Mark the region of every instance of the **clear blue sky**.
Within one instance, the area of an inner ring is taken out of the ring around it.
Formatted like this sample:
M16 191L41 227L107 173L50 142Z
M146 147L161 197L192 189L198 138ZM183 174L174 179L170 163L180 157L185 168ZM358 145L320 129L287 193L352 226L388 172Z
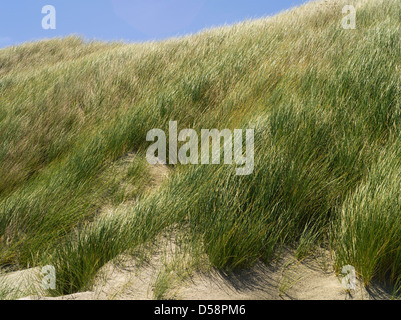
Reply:
M208 27L234 23L249 18L255 18L271 15L306 2L309 0L45 0L2 0L0 14L0 47L3 47L23 42L72 34L80 35L87 39L112 40L122 40L133 42L164 39L168 37L196 32ZM56 30L42 30L42 7L46 5L53 5L56 9Z

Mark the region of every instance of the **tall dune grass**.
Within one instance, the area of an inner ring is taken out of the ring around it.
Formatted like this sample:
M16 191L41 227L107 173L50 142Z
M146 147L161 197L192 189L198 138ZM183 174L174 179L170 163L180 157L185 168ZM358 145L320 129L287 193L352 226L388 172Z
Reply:
M357 30L343 30L341 8L350 1L315 1L277 16L209 30L191 36L154 43L124 45L120 44L87 43L74 37L27 44L0 50L0 265L23 268L50 263L57 267L57 295L88 290L99 268L119 255L154 239L164 230L173 226L182 226L196 247L201 243L213 267L229 270L248 267L260 259L268 264L283 244L295 247L300 258L320 245L332 250L339 271L342 265L352 264L367 285L376 277L398 284L401 276L399 146L401 111L401 45L401 4L398 0L352 1L358 10ZM146 134L150 129L159 128L167 131L170 120L177 120L180 128L255 128L255 173L245 177L236 177L233 166L175 166L171 177L154 193L143 187L151 180L151 168L145 164L143 154L147 147ZM138 153L138 157L126 173L113 176L108 170L130 152ZM139 191L127 198L122 197L121 185L127 181ZM114 206L114 214L98 218L102 208L111 202Z

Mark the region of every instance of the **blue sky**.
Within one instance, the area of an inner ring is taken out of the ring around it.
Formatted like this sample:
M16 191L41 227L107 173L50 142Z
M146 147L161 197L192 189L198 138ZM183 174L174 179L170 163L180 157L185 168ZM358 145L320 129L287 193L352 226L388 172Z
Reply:
M158 40L178 35L182 35L198 31L208 27L234 23L249 18L256 18L274 14L286 9L299 5L309 0L45 0L3 0L1 5L0 18L0 48L24 42L73 34L80 35L87 39L110 40L123 40L131 42L140 42L150 40ZM53 5L56 10L56 30L42 30L42 20L44 16L41 8L46 5Z

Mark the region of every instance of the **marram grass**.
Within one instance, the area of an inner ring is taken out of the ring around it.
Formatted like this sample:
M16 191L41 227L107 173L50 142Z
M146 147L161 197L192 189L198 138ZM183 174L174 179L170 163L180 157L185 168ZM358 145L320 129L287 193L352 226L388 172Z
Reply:
M205 31L195 35L153 43L135 44L87 42L73 37L25 44L0 50L0 264L4 270L53 264L56 268L57 288L53 294L65 294L87 290L102 266L120 255L155 239L164 231L175 226L185 231L193 247L190 251L207 255L212 266L226 270L250 267L259 259L268 264L283 245L296 247L300 259L320 245L332 251L338 271L345 265L353 265L367 286L375 278L397 284L401 278L401 141L401 2L397 0L352 1L358 12L356 30L343 30L341 8L350 1L317 1L272 17ZM167 131L169 121L175 120L181 128L255 128L255 170L252 176L235 176L235 166L174 166L168 179L155 192L151 192L152 168L145 163L146 133L155 127ZM128 152L137 154L134 161L118 170ZM112 214L102 215L102 208L112 205ZM128 184L135 190L128 193L121 187Z

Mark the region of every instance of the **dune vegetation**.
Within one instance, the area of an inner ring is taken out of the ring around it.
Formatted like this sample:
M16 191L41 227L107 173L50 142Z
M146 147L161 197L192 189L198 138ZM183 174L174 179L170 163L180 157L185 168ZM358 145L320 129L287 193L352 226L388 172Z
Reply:
M294 247L300 259L320 246L331 251L338 273L344 265L353 265L366 286L377 280L397 286L401 278L401 3L397 0L333 0L312 2L276 16L203 31L198 34L156 42L130 44L89 42L73 36L0 49L0 267L5 272L47 265L56 267L57 289L51 294L62 295L87 290L101 267L126 252L132 252L153 242L166 230L173 230L185 237L187 252L195 257L207 256L211 266L228 272L252 266L257 260L269 264L283 246ZM255 170L251 176L236 176L234 165L169 165L169 176L155 189L151 166L146 162L147 132L156 127L168 132L169 121L177 121L180 128L255 129ZM357 8L357 29L342 29L342 6L352 4ZM123 163L128 154L134 155L132 161ZM102 214L104 207L111 208L108 214Z

